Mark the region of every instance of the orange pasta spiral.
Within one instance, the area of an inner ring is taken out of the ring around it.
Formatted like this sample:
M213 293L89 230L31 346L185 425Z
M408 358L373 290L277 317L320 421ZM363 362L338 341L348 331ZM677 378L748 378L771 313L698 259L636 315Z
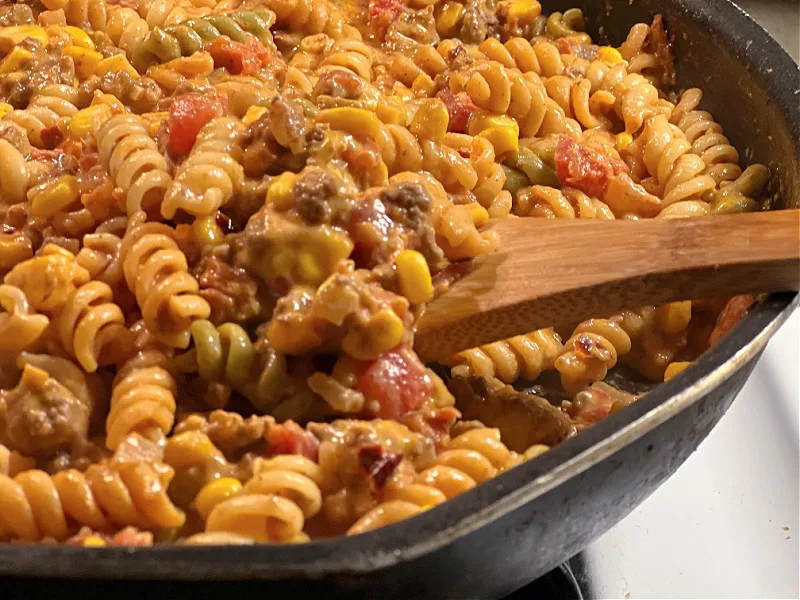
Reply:
M114 116L96 130L100 158L117 186L121 187L127 194L126 209L129 216L141 210L151 213L158 214L165 193L171 182L165 158L159 151L153 139L149 136L145 122L141 117L131 114Z
M244 484L241 493L214 506L206 520L206 533L223 532L242 536L261 542L305 542L309 538L303 533L304 521L319 512L322 501L320 489L321 473L318 466L307 458L299 456L279 456L272 459L263 459L254 464L254 476Z
M186 518L171 502L166 491L173 474L173 470L161 463L130 463L112 468L104 464L93 464L83 473L74 469L62 471L52 476L38 470L24 471L12 478L0 473L0 538L29 541L38 541L46 537L61 541L69 537L69 523L88 526L93 529L104 531L130 525L145 528L163 527L167 528L180 527Z
M174 241L174 230L165 224L143 223L145 213L139 213L131 220L123 241L123 269L129 289L134 292L145 323L152 334L160 341L172 347L183 348L188 346L190 339L189 327L194 320L207 318L211 312L207 302L195 293L200 289L197 281L189 274L186 257Z
M242 151L240 143L244 128L240 120L230 117L222 117L209 122L200 132L191 153L178 170L174 181L167 192L161 209L164 217L169 219L173 218L179 209L189 214L200 217L212 215L222 206L240 189L244 175L240 162Z
M448 359L447 364L452 367L451 375L464 377L479 376L488 379L496 378L505 383L510 383L520 378L533 381L544 371L552 368L555 360L562 353L563 348L560 337L550 328L514 337L461 352Z
M140 352L121 367L114 380L110 403L110 409L106 422L107 433L106 444L109 449L115 450L129 434L135 433L150 434L156 432L165 435L171 430L175 419L177 384L167 368L168 358L164 353L155 349Z

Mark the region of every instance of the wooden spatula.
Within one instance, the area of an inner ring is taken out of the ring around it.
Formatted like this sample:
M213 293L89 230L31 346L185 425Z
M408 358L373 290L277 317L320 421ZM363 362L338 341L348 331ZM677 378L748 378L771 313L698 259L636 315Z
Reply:
M414 347L424 361L443 359L458 351L543 328L607 314L620 309L697 298L732 296L736 294L800 290L800 210L781 211L696 218L601 221L573 221L527 218L498 220L489 225L501 236L497 252L476 258L462 278L428 306L418 325Z

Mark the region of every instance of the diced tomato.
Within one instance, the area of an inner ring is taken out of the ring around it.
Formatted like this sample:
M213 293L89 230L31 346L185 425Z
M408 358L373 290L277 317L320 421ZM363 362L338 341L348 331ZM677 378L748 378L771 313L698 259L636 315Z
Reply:
M170 153L177 156L187 155L192 148L201 129L214 118L224 115L227 111L227 99L223 96L215 94L202 95L198 94L190 94L175 98L169 109L170 114L167 126L169 134L167 145Z
M271 455L288 454L294 454L304 456L316 462L318 455L319 442L315 436L305 430L293 421L289 420L281 424L275 425L269 428L266 437L268 444L268 451Z
M397 0L370 0L369 5L369 19L370 25L373 30L378 32L386 30L402 11L402 4Z
M717 318L716 324L709 338L709 343L714 344L727 334L741 319L747 310L754 302L754 297L749 294L735 296L729 300Z
M378 418L397 419L407 412L419 409L427 398L431 397L433 382L427 373L423 364L408 346L399 346L376 359L364 372L359 379L357 388L365 394L368 401L372 400L377 401L380 407L377 413Z
M448 131L462 133L467 131L468 122L471 115L479 110L466 93L455 94L448 88L443 88L436 96L443 101L448 111L449 115Z
M569 41L565 37L561 37L554 40L554 43L559 50L560 54L572 54L572 47Z
M567 137L562 137L556 147L554 156L558 176L562 184L576 188L593 197L601 197L610 179L619 174L628 172L628 167L621 161L579 144Z
M253 37L248 37L245 43L236 42L224 35L218 37L205 47L214 60L215 67L228 69L229 73L250 75L255 73L270 61L270 52L260 41Z
M64 140L64 136L61 130L56 126L46 128L41 131L41 137L44 148L51 149L55 148Z

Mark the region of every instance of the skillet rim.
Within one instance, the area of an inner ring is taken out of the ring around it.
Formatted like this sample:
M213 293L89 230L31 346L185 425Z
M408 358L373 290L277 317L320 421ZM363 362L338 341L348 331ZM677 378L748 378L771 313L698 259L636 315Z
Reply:
M339 537L300 545L208 546L158 546L150 548L90 548L0 544L0 575L120 579L227 580L253 577L264 580L294 578L318 579L335 574L364 574L423 556L532 501L576 475L582 473L692 405L760 354L767 342L798 305L800 294L774 294L765 299L738 324L734 331L674 379L660 385L637 402L542 455L416 517L354 537ZM769 57L770 70L751 64L753 77L782 110L789 132L800 130L800 107L796 104L800 89L800 69L778 43L740 8L728 0L672 0L709 28L744 66L752 48ZM795 137L795 155L800 159L800 141ZM745 46L745 39L752 40L752 45Z

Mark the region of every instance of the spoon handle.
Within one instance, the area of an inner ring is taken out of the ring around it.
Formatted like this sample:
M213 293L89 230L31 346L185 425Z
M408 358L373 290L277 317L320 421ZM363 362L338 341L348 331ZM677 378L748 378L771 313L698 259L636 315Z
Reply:
M490 225L500 236L498 251L474 259L467 274L453 284L448 291L430 304L419 322L414 347L424 361L442 359L459 351L553 325L565 324L627 308L697 298L733 296L737 294L800 290L800 210L785 210L759 213L693 218L602 221L576 221L524 218L499 220Z

